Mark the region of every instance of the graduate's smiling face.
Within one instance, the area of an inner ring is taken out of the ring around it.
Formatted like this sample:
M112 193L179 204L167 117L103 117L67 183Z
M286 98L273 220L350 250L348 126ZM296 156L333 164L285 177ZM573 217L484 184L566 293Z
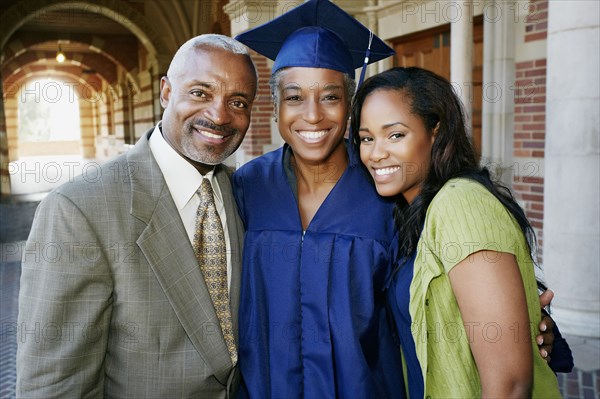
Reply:
M278 81L275 105L279 131L282 137L291 147L296 159L309 163L325 163L336 150L340 150L346 129L349 112L349 100L346 93L344 74L338 71L328 69L300 67L290 67L277 72L278 76Z

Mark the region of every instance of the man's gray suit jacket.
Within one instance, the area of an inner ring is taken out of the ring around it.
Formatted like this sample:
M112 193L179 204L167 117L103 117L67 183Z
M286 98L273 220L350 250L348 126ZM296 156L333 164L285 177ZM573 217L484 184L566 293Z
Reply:
M149 147L149 130L131 150L99 168L86 168L86 173L49 194L39 205L23 257L18 323L17 396L43 398L223 398L233 394L239 383L239 372L232 365L209 294L189 240L169 190ZM243 229L232 194L229 173L224 166L217 166L215 173L224 200L232 254L231 307L236 341L240 284Z

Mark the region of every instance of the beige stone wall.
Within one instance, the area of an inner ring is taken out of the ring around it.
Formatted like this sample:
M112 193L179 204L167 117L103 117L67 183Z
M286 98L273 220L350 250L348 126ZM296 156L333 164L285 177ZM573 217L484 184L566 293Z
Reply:
M7 138L8 161L11 162L18 158L19 151L18 128L18 96L13 96L6 99L4 103L4 108L6 128Z
M0 195L9 194L10 192L10 179L8 167L9 166L8 151L8 140L7 135L5 113L5 109L4 104L0 104L0 127ZM0 84L0 98L4 98L3 86Z

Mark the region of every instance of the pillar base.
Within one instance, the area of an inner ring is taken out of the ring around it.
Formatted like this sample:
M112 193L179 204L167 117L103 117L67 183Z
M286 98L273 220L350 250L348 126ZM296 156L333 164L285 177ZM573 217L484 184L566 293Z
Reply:
M552 309L552 317L556 322L562 334L573 335L594 338L600 338L600 313L592 311L570 309L553 306Z

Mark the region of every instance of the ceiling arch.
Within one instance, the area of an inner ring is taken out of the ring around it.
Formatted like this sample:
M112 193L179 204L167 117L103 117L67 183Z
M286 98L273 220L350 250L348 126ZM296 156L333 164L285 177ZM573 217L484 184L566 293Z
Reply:
M138 67L137 50L137 42L131 37L111 37L99 35L70 33L62 32L49 32L42 35L32 32L17 32L5 46L3 64L9 63L16 57L32 48L35 50L57 51L60 43L64 52L93 53L101 54L127 71L133 71Z
M125 1L116 0L77 1L61 0L30 0L16 3L3 13L0 23L0 49L4 48L9 38L24 24L46 13L58 10L66 10L72 12L78 10L85 13L99 14L116 22L131 32L142 44L150 55L154 57L158 54L166 54L168 50L161 40L161 36L155 31L150 23L146 21L145 16Z
M117 80L117 68L111 61L102 55L94 53L76 54L71 54L65 51L67 60L61 65L55 61L56 52L44 51L28 50L21 53L3 66L1 73L3 77L7 78L16 73L22 68L32 64L43 63L47 67L52 64L54 68L71 65L78 67L79 75L97 74L110 84L115 84Z

